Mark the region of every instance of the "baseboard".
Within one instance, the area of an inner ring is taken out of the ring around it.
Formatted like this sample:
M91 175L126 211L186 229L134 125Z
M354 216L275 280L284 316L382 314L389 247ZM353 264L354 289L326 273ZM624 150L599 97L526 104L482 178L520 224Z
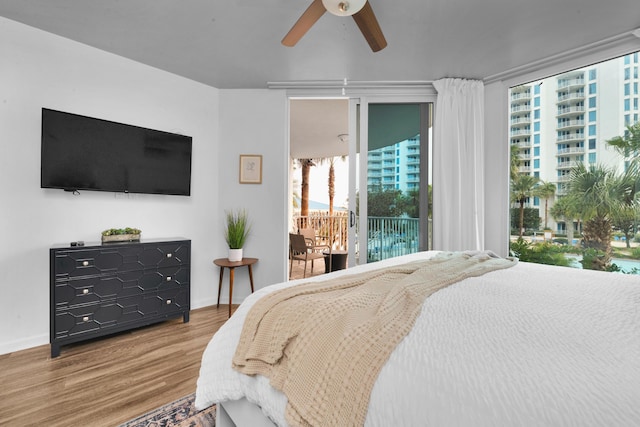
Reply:
M30 337L8 342L0 342L0 355L28 349L39 346L49 344L49 335L47 334ZM215 305L217 301L211 297L197 301L193 301L191 305L191 310Z
M22 339L9 342L0 343L0 355L28 349L39 346L49 344L49 335L45 334Z

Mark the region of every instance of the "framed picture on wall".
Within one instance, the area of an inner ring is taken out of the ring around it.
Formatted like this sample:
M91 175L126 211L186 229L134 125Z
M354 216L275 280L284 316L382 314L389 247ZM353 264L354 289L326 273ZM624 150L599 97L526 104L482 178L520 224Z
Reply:
M239 182L242 184L261 184L262 180L262 155L240 155L240 161Z

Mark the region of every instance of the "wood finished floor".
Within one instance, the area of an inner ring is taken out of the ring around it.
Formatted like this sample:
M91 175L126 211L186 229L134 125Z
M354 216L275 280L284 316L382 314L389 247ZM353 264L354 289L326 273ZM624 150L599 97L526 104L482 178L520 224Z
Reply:
M0 426L115 426L195 391L202 353L211 337L228 318L228 305L221 304L219 310L214 306L191 311L190 323L183 323L181 318L105 338L63 347L59 357L51 359L48 345L33 348L0 356Z
M64 346L59 357L51 359L49 344L0 356L0 426L37 426L58 427L115 426L195 391L202 353L211 337L228 318L228 305L221 304L219 310L214 306L191 311L190 322L185 324L181 318L91 341ZM312 273L310 262L307 268L307 277L324 274L324 263L316 262ZM304 262L294 262L291 279L303 278Z

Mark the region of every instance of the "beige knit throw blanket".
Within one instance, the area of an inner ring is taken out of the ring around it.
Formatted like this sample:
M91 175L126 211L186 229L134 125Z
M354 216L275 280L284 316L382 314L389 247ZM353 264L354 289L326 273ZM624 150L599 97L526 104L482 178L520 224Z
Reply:
M413 262L356 275L349 275L322 282L309 283L279 290L260 299L248 313L233 361L233 367L240 372L250 375L260 374L269 378L272 386L286 394L288 401L285 417L290 424L296 426L360 426L364 424L371 390L380 370L395 347L411 329L427 297L438 290L468 277L479 276L487 272L512 266L518 261L499 258L488 252L474 253L442 253L431 259Z

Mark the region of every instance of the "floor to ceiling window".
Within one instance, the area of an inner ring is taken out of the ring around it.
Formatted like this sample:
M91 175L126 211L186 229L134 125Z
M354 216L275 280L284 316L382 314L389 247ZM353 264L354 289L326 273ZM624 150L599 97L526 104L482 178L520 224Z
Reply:
M639 78L640 56L638 52L511 88L509 92L510 113L511 181L511 235L510 250L523 260L528 261L635 274L640 274L640 142Z

